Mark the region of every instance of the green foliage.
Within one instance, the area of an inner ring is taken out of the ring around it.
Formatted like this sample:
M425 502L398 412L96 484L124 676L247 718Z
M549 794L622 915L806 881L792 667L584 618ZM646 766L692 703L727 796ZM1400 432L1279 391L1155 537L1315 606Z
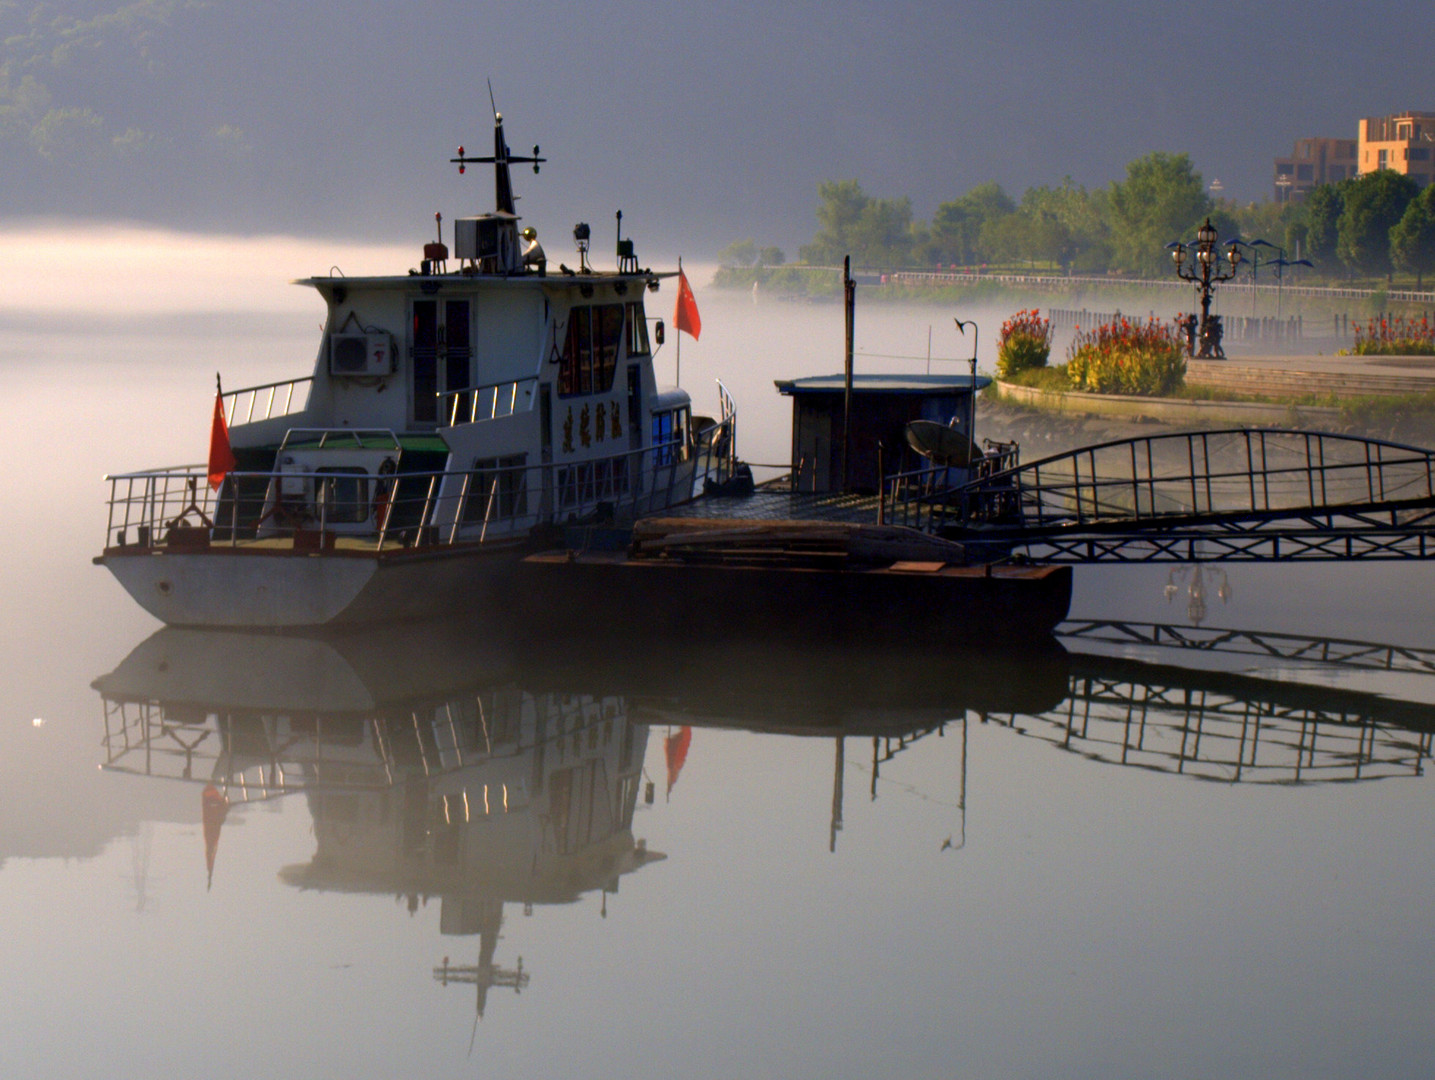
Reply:
M1395 268L1417 274L1417 289L1422 287L1424 274L1435 270L1435 185L1425 187L1409 204L1400 220L1389 234L1391 260Z
M850 253L858 267L893 269L914 265L959 268L1028 266L1067 273L1096 274L1115 272L1166 279L1172 272L1166 244L1175 239L1188 239L1207 217L1222 240L1262 238L1285 248L1288 259L1308 258L1328 274L1342 268L1367 274L1388 274L1394 266L1419 278L1435 270L1435 193L1416 206L1411 197L1417 190L1407 178L1386 172L1316 187L1303 202L1212 203L1187 155L1155 152L1128 164L1125 179L1091 192L1067 178L1059 185L1029 187L1017 204L996 182L977 185L958 198L939 204L929 224L913 220L909 199L873 199L854 179L819 185L819 232L800 252L802 263L831 266ZM758 266L780 264L764 249L753 257Z
M1333 265L1337 258L1336 248L1338 224L1345 207L1345 193L1351 181L1343 181L1338 183L1320 185L1309 192L1303 204L1303 211L1306 243L1305 254L1318 268L1327 268Z
M1186 367L1184 339L1174 322L1154 322L1135 324L1124 318L1088 331L1079 331L1069 348L1066 368L1073 388L1085 392L1154 396L1171 394L1182 389Z
M1336 252L1343 263L1352 270L1369 275L1388 275L1391 271L1390 233L1403 217L1407 207L1419 192L1418 186L1408 177L1389 170L1380 170L1349 181L1344 194L1344 207L1337 224Z
M1066 364L1055 366L1030 368L1002 377L1002 381L1016 385L1025 386L1058 393L1072 391L1072 385ZM987 389L996 395L997 389L994 382Z
M1089 192L1067 176L1060 187L1033 187L1025 192L1018 212L1025 224L1022 255L1031 261L1054 261L1065 273L1076 269L1105 269L1110 257L1109 232L1106 220L1106 192Z
M67 107L49 110L34 126L28 136L29 145L42 157L50 160L73 157L99 148L102 144L103 120L90 109Z
M94 93L94 86L106 86L113 98L124 98L115 88L147 82L155 71L155 45L180 15L203 9L198 0L131 0L88 18L67 14L47 5L0 4L0 139L14 147L21 144L42 159L62 163L111 148L132 156L151 137L128 125L116 125L102 110L114 102ZM95 5L69 5L70 9Z
M1003 323L998 339L997 374L1005 380L1027 369L1046 367L1050 352L1052 331L1049 320L1041 317L1037 309L1021 310Z
M1151 275L1169 273L1166 244L1193 232L1212 211L1212 205L1203 188L1201 177L1194 171L1188 155L1155 152L1128 164L1126 180L1111 184L1109 202L1114 254L1117 265L1127 270Z
M938 206L922 247L922 262L946 265L972 266L992 260L997 249L1004 243L1001 223L1015 212L1016 205L999 184L989 182L973 188L960 198Z
M1426 446L1435 441L1435 393L1374 396L1339 401L1342 423L1347 429L1363 431L1368 434L1414 445Z
M856 180L826 182L819 185L819 206L817 212L820 228L812 243L799 249L803 262L815 264L836 264L849 254L857 265L890 267L907 265L910 261L914 237L910 199L875 199L865 194Z
M719 252L718 257L719 264L724 267L750 267L757 261L757 246L755 241L749 238L733 242Z
M751 239L744 239L733 242L719 252L717 258L721 269L769 268L783 265L786 260L784 252L776 246L767 246L759 249L755 241Z
M1308 258L1309 240L1308 225L1302 217L1295 216L1288 221L1284 229L1284 246L1291 257Z
M1300 215L1300 203L1279 203L1267 201L1240 205L1223 203L1217 208L1219 212L1228 214L1234 225L1233 235L1237 234L1246 239L1262 238L1287 248L1288 256L1293 258L1294 244L1285 242L1288 228Z

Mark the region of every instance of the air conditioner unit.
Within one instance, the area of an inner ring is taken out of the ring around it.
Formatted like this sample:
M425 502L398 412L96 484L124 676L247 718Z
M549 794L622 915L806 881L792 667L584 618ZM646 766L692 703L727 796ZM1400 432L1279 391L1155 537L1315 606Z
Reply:
M500 231L507 222L494 215L485 215L478 217L457 218L454 223L456 257L461 260L481 260L498 258L500 254Z
M390 335L383 333L334 333L329 336L329 371L331 375L348 377L385 376L392 374L394 370L393 346Z

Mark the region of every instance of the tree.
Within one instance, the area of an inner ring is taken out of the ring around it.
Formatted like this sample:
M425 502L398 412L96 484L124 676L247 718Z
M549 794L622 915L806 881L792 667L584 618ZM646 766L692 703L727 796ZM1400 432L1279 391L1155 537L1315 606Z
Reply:
M922 253L927 261L965 265L971 265L992 259L996 255L992 245L1001 243L1002 232L996 223L1016 212L1016 205L998 183L989 182L974 187L959 199L939 205L934 215ZM983 242L984 230L987 240Z
M1308 193L1303 205L1303 221L1305 228L1305 255L1318 267L1332 264L1336 258L1337 226L1345 205L1345 190L1354 181L1342 181L1335 184L1325 184L1317 186Z
M1078 262L1085 269L1105 269L1108 257L1102 193L1089 193L1084 187L1074 184L1068 175L1059 187L1030 187L1024 195L1018 212L1028 221L1025 237L1028 259L1047 259L1057 262L1064 272L1070 272Z
M720 266L747 267L752 266L758 257L756 242L750 238L732 242L717 255Z
M912 215L910 199L904 197L897 199L870 199L860 214L851 232L853 261L868 267L896 267L908 265L911 260L912 236Z
M1031 222L1022 214L1014 212L988 218L982 224L977 241L977 252L982 262L1003 264L1015 262L1031 257L1030 253L1033 249Z
M819 264L837 263L850 254L857 265L888 267L904 265L910 262L913 236L910 199L875 199L864 193L856 180L825 182L819 185L819 206L817 212L820 228L812 243L800 248L800 256L804 262Z
M1212 202L1205 193L1200 175L1195 173L1188 155L1154 152L1127 165L1127 179L1111 184L1109 198L1112 243L1117 264L1129 270L1152 274L1164 272L1167 268L1166 246L1169 242L1189 236L1212 211Z
M1419 187L1410 177L1386 169L1362 175L1349 182L1344 195L1344 208L1337 224L1336 253L1349 269L1368 275L1389 275L1391 271L1391 230L1399 223L1407 208L1419 192Z
M775 246L762 247L757 256L756 265L760 267L777 267L785 264L786 260L785 253L779 248Z
M804 262L820 264L840 261L852 248L851 233L870 199L863 191L856 180L830 181L819 184L819 204L816 212L820 229L811 243L800 248L799 256Z
M1396 268L1417 274L1416 289L1423 288L1423 273L1435 271L1435 185L1427 187L1410 202L1400 220L1389 233L1391 261Z

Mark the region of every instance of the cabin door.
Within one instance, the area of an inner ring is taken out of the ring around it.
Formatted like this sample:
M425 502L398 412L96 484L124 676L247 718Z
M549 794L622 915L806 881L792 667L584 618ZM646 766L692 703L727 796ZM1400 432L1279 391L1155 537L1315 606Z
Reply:
M439 422L441 406L446 413L451 404L444 396L472 386L472 306L470 300L415 299L411 305L410 336L410 386L412 419L420 425Z

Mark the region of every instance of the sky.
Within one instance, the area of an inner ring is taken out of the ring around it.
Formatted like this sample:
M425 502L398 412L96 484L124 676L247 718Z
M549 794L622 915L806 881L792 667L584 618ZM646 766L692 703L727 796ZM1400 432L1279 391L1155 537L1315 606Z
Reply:
M1014 194L1068 177L1094 188L1122 177L1127 163L1155 150L1189 153L1199 173L1242 202L1269 197L1273 159L1306 135L1354 136L1359 117L1435 107L1427 66L1435 6L1410 1L1180 4L1116 0L817 2L570 5L544 0L315 0L302 6L263 0L64 0L44 6L0 1L0 225L42 218L118 221L244 235L275 233L416 245L431 237L435 210L447 219L491 208L488 170L459 175L448 161L458 144L486 153L491 143L490 80L515 153L540 145L547 164L515 175L520 210L561 259L573 222L593 222L596 251L605 250L618 209L643 261L678 254L707 259L736 238L783 247L791 257L816 229L817 185L828 179L857 179L875 197L910 197L917 219L981 182L996 180Z

